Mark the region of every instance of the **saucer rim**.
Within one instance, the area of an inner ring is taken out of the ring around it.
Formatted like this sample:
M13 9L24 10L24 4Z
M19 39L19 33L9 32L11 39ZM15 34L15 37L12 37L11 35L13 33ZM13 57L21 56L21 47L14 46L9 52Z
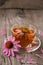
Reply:
M39 41L38 46L37 46L34 48L28 51L25 52L29 52L27 53L32 52L33 52L37 50L38 50L41 45L41 40L37 37L35 38Z

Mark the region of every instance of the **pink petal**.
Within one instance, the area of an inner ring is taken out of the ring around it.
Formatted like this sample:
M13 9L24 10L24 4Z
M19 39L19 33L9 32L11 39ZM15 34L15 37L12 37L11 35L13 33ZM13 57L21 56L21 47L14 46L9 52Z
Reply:
M31 44L38 44L38 42L34 42Z
M6 55L8 54L8 51L7 51L3 54Z
M15 41L15 37L13 37L12 40L13 43Z
M42 34L39 35L42 36L43 36L43 32Z
M32 48L29 47L27 47L26 50L28 51Z
M29 61L30 64L36 64L36 62L34 61Z
M17 44L16 45L17 47L21 47L21 45Z
M21 32L21 33L18 34L22 36L25 34Z
M8 50L4 49L3 52L4 53Z
M41 49L41 53L43 53L43 49Z
M41 58L43 58L43 57L38 54L34 54L38 57Z
M6 48L4 43L2 46L2 49L5 49Z
M15 41L14 44L16 44L20 43L20 41Z
M18 49L16 48L12 50L15 52L18 52Z
M8 53L8 49L4 49L3 51L4 55L7 55Z
M36 48L36 46L32 46L31 48Z
M19 30L16 30L17 33L21 33L23 31Z
M8 55L9 57L11 54L11 50L9 50Z
M12 36L8 36L7 40L8 38L8 41L12 41Z
M20 35L21 35L25 34L21 32Z
M11 51L11 55L14 56L14 53L12 49Z
M22 57L23 56L16 55L17 60L18 59L21 59Z
M0 30L0 35L4 35L5 34L5 30L3 29Z
M24 58L28 61L32 61L34 59L30 58L26 57L28 58Z
M8 35L8 39L7 37L8 41L15 41L15 37L9 36Z
M3 50L3 53L7 52L5 51L7 50Z
M9 40L5 39L4 42L4 44Z

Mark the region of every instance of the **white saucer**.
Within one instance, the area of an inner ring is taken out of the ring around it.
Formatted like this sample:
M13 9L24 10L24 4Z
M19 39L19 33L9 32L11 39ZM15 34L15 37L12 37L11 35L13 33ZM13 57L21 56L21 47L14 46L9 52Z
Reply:
M34 44L34 47L30 47L32 48L28 51L25 51L29 53L29 52L33 52L37 50L41 45L41 42L39 38L37 37L35 37L35 41L39 42L37 43L39 44ZM31 44L31 46L32 46L32 45Z

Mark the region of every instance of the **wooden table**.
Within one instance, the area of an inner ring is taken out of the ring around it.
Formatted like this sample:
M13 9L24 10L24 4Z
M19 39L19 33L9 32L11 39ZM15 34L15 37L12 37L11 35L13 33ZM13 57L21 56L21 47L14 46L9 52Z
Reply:
M35 54L38 54L43 57L43 55L40 51L41 48L43 48L43 37L40 37L42 43L40 48L36 51L32 53L28 53L27 56L28 57L29 57L33 58L35 62L38 62L35 64L30 64L26 62L23 60L18 61L15 57L8 57L3 55L2 50L2 45L4 41L4 39L10 35L11 33L11 29L10 31L11 27L11 26L16 25L27 25L28 27L29 24L33 24L34 25L43 32L43 10L38 11L40 10L13 10L15 9L11 10L12 9L8 10L0 10L0 29L5 29L5 35L1 36L3 35L0 35L0 65L43 65L43 58L38 58L40 57L35 56ZM23 55L23 57L24 57L24 56Z
M2 0L6 2L1 6L0 7L1 8L17 8L30 9L43 9L43 0L24 0L26 1L22 0ZM1 0L0 0L0 4L1 2Z

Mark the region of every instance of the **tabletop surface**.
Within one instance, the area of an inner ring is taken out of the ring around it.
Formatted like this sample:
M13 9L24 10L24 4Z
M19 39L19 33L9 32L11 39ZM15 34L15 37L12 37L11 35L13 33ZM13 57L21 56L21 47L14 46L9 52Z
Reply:
M26 60L21 59L23 60L19 60L14 57L3 56L5 55L2 53L2 45L4 41L4 39L10 35L11 35L11 29L10 31L11 27L11 26L16 25L27 25L28 27L29 24L33 24L35 26L43 32L43 10L39 10L41 11L37 10L36 11L34 10L13 10L15 9L11 10L12 9L8 10L0 10L0 30L3 29L1 30L5 29L5 34L3 35L0 34L0 65L43 65L43 54L40 52L40 49L43 48L43 37L40 37L40 39L42 43L40 48L36 51L31 53L26 53L26 55L25 53L26 57L30 57L33 58L36 63L35 64L31 64L24 61ZM42 56L42 58L36 56L35 54L40 54L38 55ZM24 56L23 57L24 59Z
M0 6L0 8L24 8L24 9L43 9L43 0L25 0L25 3L24 0L3 0L4 1L0 0L0 5L2 3L2 6ZM3 2L3 3L2 2Z

